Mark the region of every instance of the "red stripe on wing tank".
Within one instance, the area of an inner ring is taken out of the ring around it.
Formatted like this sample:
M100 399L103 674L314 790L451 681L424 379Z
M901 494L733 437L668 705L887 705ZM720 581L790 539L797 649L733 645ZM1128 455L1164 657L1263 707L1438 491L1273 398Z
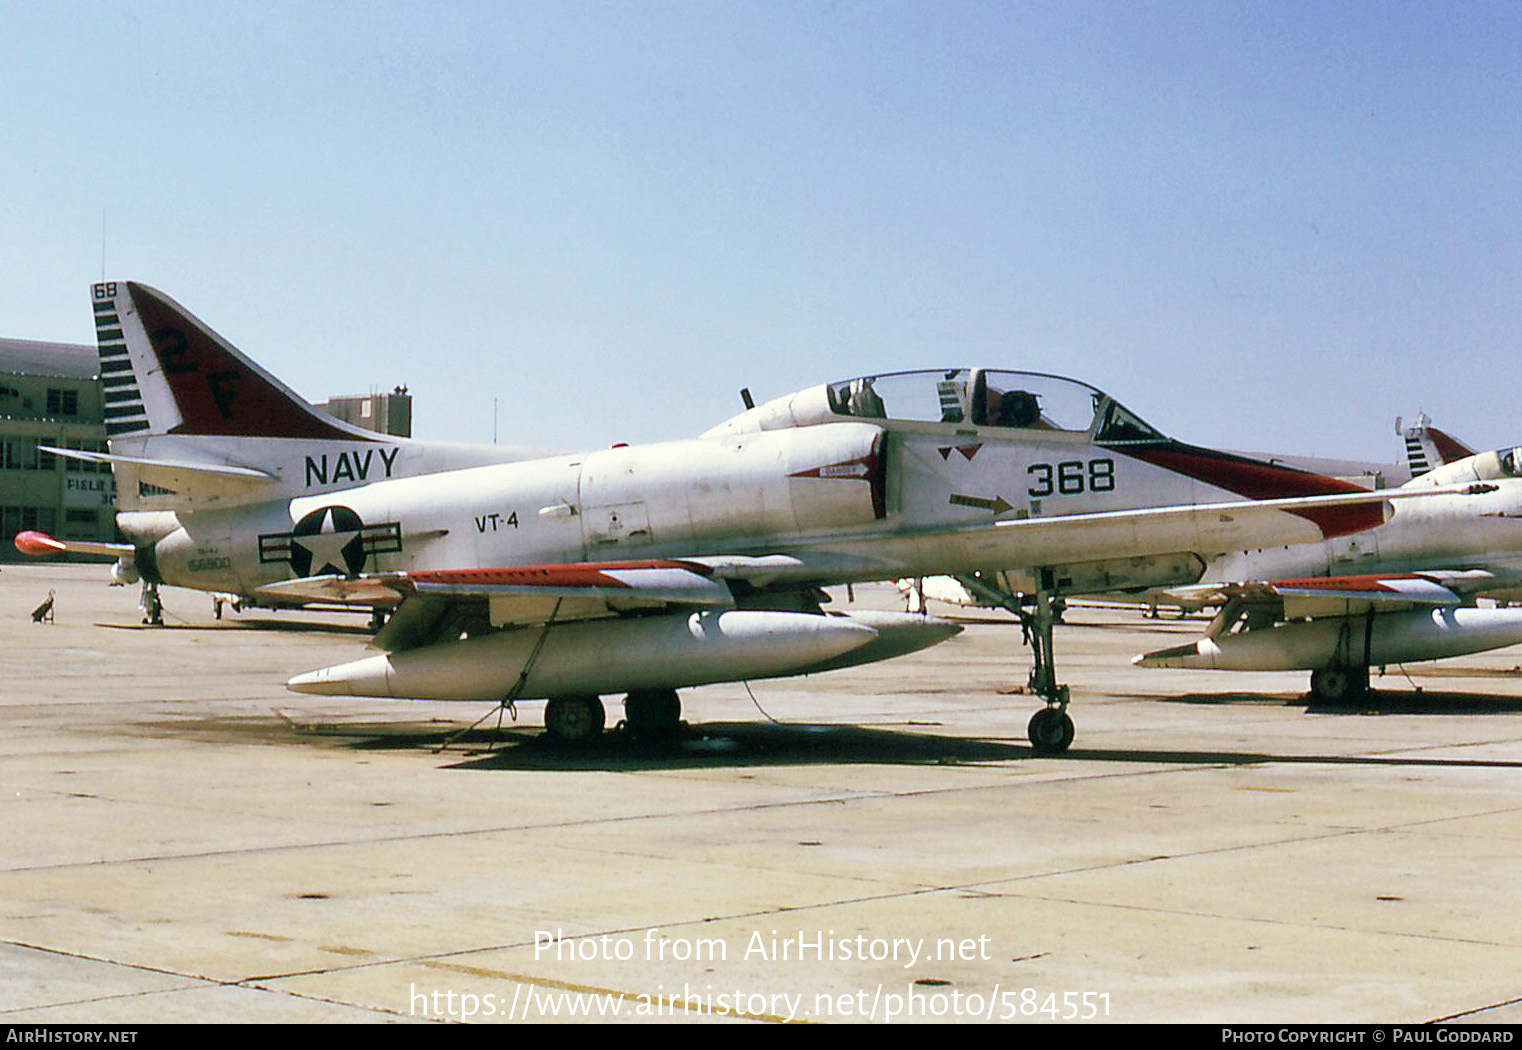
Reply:
M1273 580L1271 585L1277 589L1309 591L1365 591L1373 593L1401 593L1404 585L1418 585L1439 586L1431 578L1417 574L1387 573L1331 577Z
M1165 444L1117 448L1113 450L1254 500L1357 493L1369 490L1353 483L1285 466L1267 463L1228 453L1170 442ZM1289 511L1316 524L1327 538L1363 531L1384 523L1384 507L1379 502L1365 505L1302 509Z
M407 573L409 579L421 583L492 586L595 587L630 587L629 582L610 574L634 570L675 569L706 577L712 573L707 566L686 561L654 559L557 565L449 570L425 570Z

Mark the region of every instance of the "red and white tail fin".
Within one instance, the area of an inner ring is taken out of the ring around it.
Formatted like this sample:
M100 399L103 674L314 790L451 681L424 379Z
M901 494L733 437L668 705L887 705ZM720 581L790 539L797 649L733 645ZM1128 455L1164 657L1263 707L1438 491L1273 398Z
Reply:
M181 512L309 495L404 476L525 459L535 452L503 446L476 446L417 441L376 432L344 422L309 404L168 296L136 282L106 282L91 286L110 454L56 449L55 454L110 464L116 474L120 509Z
M1432 426L1430 418L1419 411L1412 426L1402 429L1398 419L1397 426L1406 441L1407 461L1413 477L1418 477L1437 467L1475 455L1475 451L1450 435Z
M340 421L313 407L163 293L131 281L95 284L92 289L108 437L114 439L154 435L221 436L356 441L377 441L380 436Z

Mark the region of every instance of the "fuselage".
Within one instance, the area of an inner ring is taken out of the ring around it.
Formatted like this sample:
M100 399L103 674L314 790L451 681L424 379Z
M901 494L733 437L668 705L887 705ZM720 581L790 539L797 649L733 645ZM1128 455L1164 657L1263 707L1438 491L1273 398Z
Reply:
M1329 479L1180 445L1160 436L1101 393L1074 381L1022 373L952 370L884 377L810 389L757 407L694 439L387 478L384 458L368 463L376 479L335 490L337 471L356 474L365 464L330 459L314 493L178 512L178 525L137 559L148 576L173 585L249 594L268 584L297 577L475 566L506 566L726 554L802 554L832 582L1150 557L1198 575L1199 555L1244 547L1230 514L1189 529L1149 529L1134 522L1072 538L1059 528L1034 530L1016 546L982 526L1157 507L1348 491ZM1335 511L1314 515L1284 513L1266 535L1286 545L1321 539L1329 527L1347 524ZM1021 418L979 412L973 404L1027 393L1039 388L1041 410Z

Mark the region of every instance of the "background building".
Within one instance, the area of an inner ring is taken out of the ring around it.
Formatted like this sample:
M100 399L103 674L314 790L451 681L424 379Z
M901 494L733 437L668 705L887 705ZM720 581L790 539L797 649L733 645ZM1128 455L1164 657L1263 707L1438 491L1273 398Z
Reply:
M412 399L405 386L398 386L390 393L335 398L317 407L345 422L395 437L411 437Z
M115 488L109 467L69 460L41 451L41 447L107 451L95 347L0 338L0 533L7 558L19 557L9 540L20 530L36 529L66 538L111 541L115 536Z
M115 541L116 490L110 467L71 460L40 450L44 447L106 452L107 446L96 347L15 339L0 339L0 560L21 560L11 541L17 532L33 528L65 539ZM319 407L350 423L395 436L411 437L411 397L403 386L390 393L336 398Z

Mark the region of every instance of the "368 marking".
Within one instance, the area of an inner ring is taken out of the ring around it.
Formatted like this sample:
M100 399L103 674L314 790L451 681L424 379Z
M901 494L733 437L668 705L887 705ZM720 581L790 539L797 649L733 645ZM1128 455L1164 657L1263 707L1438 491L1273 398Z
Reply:
M1027 491L1029 496L1038 498L1054 495L1080 495L1086 492L1109 492L1115 490L1115 466L1113 458L1104 457L1086 461L1074 460L1052 463L1033 463L1026 470L1032 482Z

